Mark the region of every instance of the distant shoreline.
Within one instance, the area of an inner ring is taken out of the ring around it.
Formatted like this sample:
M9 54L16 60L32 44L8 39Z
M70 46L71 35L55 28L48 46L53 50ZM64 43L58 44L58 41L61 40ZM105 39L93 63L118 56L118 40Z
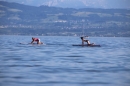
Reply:
M53 37L60 36L64 36L68 37L66 36L75 37L81 37L83 35L79 36L67 35L15 35L5 34L1 35L0 33L0 36L55 36ZM88 36L91 37L130 37L130 36Z

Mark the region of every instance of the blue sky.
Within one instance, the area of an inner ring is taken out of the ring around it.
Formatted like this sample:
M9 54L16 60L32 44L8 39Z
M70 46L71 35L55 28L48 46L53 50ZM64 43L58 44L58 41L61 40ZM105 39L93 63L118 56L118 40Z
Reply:
M45 5L55 6L64 7L68 7L70 6L74 8L77 6L78 7L82 7L87 6L85 7L100 8L130 8L130 0L0 0L1 1L15 2L23 4L36 6Z

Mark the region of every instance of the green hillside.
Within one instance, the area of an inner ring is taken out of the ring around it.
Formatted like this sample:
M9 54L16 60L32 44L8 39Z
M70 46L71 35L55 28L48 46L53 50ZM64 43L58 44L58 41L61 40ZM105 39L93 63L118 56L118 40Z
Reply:
M76 36L80 35L99 36L123 36L130 37L130 10L128 9L102 9L96 8L98 9L90 8L77 9L67 8L52 7L44 6L37 7L33 6L29 6L16 3L11 3L0 1L0 35L46 35L72 35Z

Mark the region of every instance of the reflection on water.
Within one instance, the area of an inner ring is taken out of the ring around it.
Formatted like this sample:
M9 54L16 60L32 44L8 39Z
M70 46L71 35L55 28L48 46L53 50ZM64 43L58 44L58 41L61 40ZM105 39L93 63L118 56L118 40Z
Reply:
M130 86L130 53L130 38L107 38L93 37L88 39L91 41L101 45L101 47L88 47L72 46L72 44L80 44L81 42L80 38L78 37L56 37L42 36L38 37L47 45L32 45L28 44L31 40L31 36L0 36L0 48L1 46L0 55L0 86ZM22 43L24 44L19 44Z

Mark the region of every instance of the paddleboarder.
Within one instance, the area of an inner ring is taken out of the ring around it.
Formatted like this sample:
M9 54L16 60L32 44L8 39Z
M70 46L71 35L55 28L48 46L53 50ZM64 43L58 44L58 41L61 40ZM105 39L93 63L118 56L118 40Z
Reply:
M90 41L85 39L83 38L85 37L80 37L82 41L82 45L84 45L84 42L87 42L87 45L93 45L95 43L90 43Z
M42 41L41 43L39 38L36 38L32 37L32 41L31 44L33 44L33 42L37 42L37 44L43 44Z

